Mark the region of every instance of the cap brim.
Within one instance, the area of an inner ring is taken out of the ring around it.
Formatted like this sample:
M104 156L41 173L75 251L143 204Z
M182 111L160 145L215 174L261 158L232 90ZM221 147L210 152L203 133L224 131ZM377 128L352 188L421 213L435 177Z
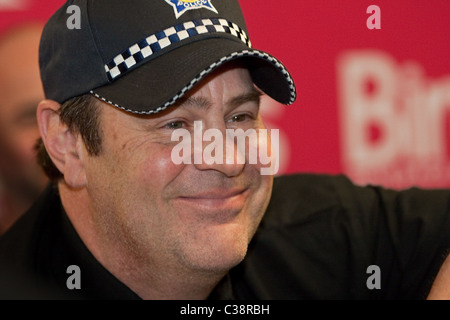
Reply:
M296 90L292 77L280 61L264 52L248 48L245 44L225 38L209 38L182 46L149 61L111 83L105 86L92 90L93 94L104 101L126 111L141 114L150 114L160 112L176 102L207 75L220 66L232 60L241 59L248 68L254 84L265 93L280 103L288 105L293 103L296 98Z

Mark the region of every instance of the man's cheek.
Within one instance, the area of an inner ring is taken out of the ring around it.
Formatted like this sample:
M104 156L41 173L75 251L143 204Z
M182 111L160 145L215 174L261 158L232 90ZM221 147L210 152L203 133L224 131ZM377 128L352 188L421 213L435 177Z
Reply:
M149 171L153 174L155 179L157 175L164 175L169 176L177 174L184 167L184 163L178 164L174 163L172 157L172 153L173 145L166 145L164 146L159 146L148 158L146 166L147 166Z
M279 130L275 129L268 130L266 129L257 129L256 139L250 139L245 152L247 152L245 155L247 163L254 166L260 171L260 174L264 176L269 175L275 175L278 173L280 160L280 153ZM244 150L239 151L244 153Z

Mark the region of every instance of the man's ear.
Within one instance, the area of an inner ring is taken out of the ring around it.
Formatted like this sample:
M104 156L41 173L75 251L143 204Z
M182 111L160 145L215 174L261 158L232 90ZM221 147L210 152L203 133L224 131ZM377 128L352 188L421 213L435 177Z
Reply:
M50 100L44 100L38 105L37 112L37 119L39 126L41 137L48 153L54 164L64 176L64 179L67 185L73 188L80 188L86 185L86 177L83 160L83 143L80 135L72 133L69 129L67 125L62 122L59 116L60 103Z

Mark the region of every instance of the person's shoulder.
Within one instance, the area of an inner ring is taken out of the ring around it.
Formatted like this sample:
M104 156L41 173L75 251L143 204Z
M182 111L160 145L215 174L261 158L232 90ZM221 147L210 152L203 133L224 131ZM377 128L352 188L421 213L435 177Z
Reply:
M321 207L335 204L340 201L340 194L343 189L355 188L356 187L349 178L344 175L318 174L293 174L274 177L274 182L272 196L272 203L277 205L281 205L280 200L284 203L297 203L303 205L315 206L318 205Z
M293 223L297 220L303 220L319 212L325 212L342 206L342 193L344 189L349 189L358 188L344 175L318 174L292 174L275 177L271 199L270 203L265 215L264 222L269 225L277 225L289 223Z
M317 192L328 195L332 192L336 191L336 187L353 186L352 182L346 175L318 174L312 174L300 173L298 174L282 175L274 177L274 187L273 191L274 195L278 195L278 193L298 194L300 192L306 192L304 193L313 192L315 195Z
M59 198L54 186L49 186L43 192L39 198L28 211L24 213L12 227L4 234L0 238L0 259L3 261L8 261L14 264L25 264L25 257L30 253L37 252L37 248L40 244L42 239L48 236L47 230L55 223L51 221L51 216L56 207L60 206Z
M58 193L55 187L49 185L29 210L21 216L17 222L4 234L0 238L0 299L48 299L61 297L60 293L43 282L36 273L36 270L40 269L51 259L49 255L50 249L57 242L55 238L55 230L60 222L54 214L62 208L59 198Z

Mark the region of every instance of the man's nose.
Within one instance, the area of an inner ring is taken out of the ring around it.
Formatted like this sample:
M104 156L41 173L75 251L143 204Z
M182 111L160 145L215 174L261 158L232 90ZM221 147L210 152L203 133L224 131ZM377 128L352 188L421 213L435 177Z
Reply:
M193 157L193 165L199 170L214 170L220 172L229 177L237 176L243 171L246 164L246 158L242 151L237 146L234 140L227 137L225 124L223 126L212 128L204 128L197 127L194 134ZM201 142L199 132L201 132Z

